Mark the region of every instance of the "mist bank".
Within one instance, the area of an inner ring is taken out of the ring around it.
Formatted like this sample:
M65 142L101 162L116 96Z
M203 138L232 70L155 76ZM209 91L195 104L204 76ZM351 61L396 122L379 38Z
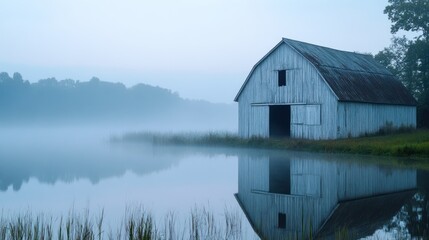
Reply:
M217 132L213 132L200 134L186 133L163 134L148 132L132 132L119 137L112 137L111 142L137 142L170 145L180 145L203 146L266 149L289 150L330 153L340 153L398 157L406 157L413 158L413 161L421 162L426 169L429 169L429 130L423 129L418 130L404 130L404 132L393 132L356 138L329 140L313 140L286 138L268 138L254 137L245 139L240 137L236 134Z
M191 129L200 130L224 130L235 131L237 124L237 107L233 104L216 104L201 100L192 100L184 99L170 90L145 84L138 84L128 88L123 83L116 83L106 82L94 77L88 81L81 81L70 79L58 80L54 78L42 79L35 83L31 83L23 78L20 73L14 73L12 77L3 71L0 75L0 125L4 126L37 125L71 125L76 124L99 125L118 125L127 126L134 125L140 128L175 130Z

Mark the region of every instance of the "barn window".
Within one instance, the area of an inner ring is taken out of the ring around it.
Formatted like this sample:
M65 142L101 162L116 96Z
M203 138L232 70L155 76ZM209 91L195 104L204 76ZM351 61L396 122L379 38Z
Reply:
M278 73L278 86L286 86L286 70L279 70Z
M286 228L286 214L284 213L278 213L278 228L282 228L282 229Z

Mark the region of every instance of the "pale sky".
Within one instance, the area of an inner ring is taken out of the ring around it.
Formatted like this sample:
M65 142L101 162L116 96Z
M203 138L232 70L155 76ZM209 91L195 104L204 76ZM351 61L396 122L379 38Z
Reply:
M185 98L231 103L253 65L284 37L342 50L375 53L390 45L390 22L383 12L388 0L200 0L31 0L0 0L0 72L20 72L26 80L34 82L42 78L55 77L59 80L69 78L87 82L93 75L104 81L121 82L129 86L139 83L145 83L170 89Z

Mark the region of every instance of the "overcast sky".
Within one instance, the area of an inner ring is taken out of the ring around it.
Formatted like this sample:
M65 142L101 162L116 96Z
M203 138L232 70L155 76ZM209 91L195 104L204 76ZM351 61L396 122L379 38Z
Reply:
M42 78L55 77L60 80L67 78L84 81L96 76L105 81L122 82L129 87L139 82L168 88L186 98L208 100L214 102L231 102L254 64L284 37L343 50L363 52L374 54L390 44L390 22L383 12L388 0L208 0L31 0L0 1L0 72L20 72L26 80L34 82Z

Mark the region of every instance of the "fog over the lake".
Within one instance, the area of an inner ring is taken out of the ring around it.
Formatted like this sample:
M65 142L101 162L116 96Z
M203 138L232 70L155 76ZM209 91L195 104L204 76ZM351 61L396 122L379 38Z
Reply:
M0 108L2 112L0 116L0 126L5 128L58 127L73 126L92 127L110 132L121 129L127 131L226 131L235 132L237 128L237 107L232 104L212 103L205 101L184 99L169 90L144 84L138 84L129 88L120 83L114 83L106 82L94 77L90 81L82 82L70 79L58 80L54 78L42 79L36 83L30 83L24 79L19 72L11 76L4 72L0 76Z

